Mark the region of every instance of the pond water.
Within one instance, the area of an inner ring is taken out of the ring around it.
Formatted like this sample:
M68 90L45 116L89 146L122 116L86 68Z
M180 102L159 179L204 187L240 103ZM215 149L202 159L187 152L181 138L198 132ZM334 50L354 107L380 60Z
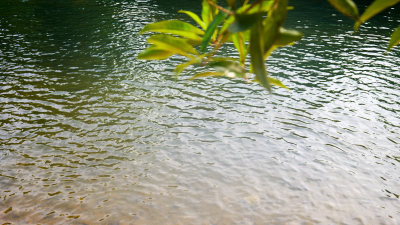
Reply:
M274 89L273 96L257 85L229 79L202 79L187 81L198 68L191 68L175 81L172 70L181 59L177 57L163 62L138 61L135 56L146 47L146 36L138 36L138 31L147 23L165 19L187 17L174 13L180 9L200 11L198 1L128 0L23 0L0 0L0 221L5 224L286 224L400 224L400 47L384 54L391 32L400 22L399 7L391 9L364 25L357 34L353 35L351 21L337 13L323 1L293 2L295 9L290 14L286 27L298 29L305 33L305 38L293 46L280 49L266 62L271 75L281 80L292 90ZM235 52L227 46L223 54L235 56Z

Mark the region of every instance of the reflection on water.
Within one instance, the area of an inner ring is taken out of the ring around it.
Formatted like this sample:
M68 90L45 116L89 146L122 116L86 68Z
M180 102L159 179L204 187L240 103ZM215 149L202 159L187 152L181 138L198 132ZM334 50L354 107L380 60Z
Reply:
M351 35L351 23L320 2L298 5L289 18L288 27L301 29L306 35L305 39L293 46L278 51L268 61L269 70L291 87L291 91L276 89L272 96L259 86L228 79L205 79L188 82L184 77L176 81L171 77L175 59L164 62L143 62L135 60L137 53L145 47L145 38L136 34L148 22L174 17L178 8L191 9L198 4L178 1L169 5L162 1L126 1L98 0L51 1L41 0L18 1L4 0L0 5L0 222L21 224L94 224L286 224L302 222L312 224L400 224L399 195L400 125L400 52L398 48L383 54L391 30L400 22L395 9L389 10L382 21L373 20L365 25L357 35Z

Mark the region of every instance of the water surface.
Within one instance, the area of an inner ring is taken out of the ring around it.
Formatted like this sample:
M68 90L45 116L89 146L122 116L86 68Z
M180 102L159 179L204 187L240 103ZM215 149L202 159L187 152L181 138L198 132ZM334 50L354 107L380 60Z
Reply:
M399 9L395 8L364 25L356 35L352 35L352 24L322 1L297 2L285 26L303 31L306 37L295 45L278 50L266 63L271 75L283 81L291 90L275 89L273 96L259 86L238 80L212 79L186 80L199 69L191 68L176 81L172 71L180 57L162 62L136 61L136 55L146 47L146 36L137 36L138 31L149 22L186 16L174 14L180 9L199 11L197 2L179 1L167 2L159 0L125 1L103 0L79 0L57 1L35 0L21 1L1 0L0 8L0 221L4 223L25 224L328 224L400 224L400 66L400 52L399 47L384 55L390 33L400 22ZM234 51L228 47L224 54L235 55Z

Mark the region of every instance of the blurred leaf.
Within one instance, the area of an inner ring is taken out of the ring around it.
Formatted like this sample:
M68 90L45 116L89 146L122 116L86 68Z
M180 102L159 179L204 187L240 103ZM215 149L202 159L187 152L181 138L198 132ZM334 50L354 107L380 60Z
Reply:
M147 41L152 44L153 44L159 49L170 51L179 54L192 58L193 57L188 54L198 55L198 52L194 49L192 45L189 44L187 39L179 38L168 35L162 34L157 34L149 37Z
M247 54L247 50L244 37L243 38L243 33L236 33L232 35L232 40L237 50L238 50L241 64L244 65Z
M234 61L227 60L225 61L214 61L209 63L209 67L210 66L214 68L219 72L224 72L225 74L225 76L232 78L244 78L246 75L246 71L238 62Z
M268 77L270 84L283 88L290 90L289 89L289 88L282 83L282 82L277 79L270 77Z
M177 35L184 37L189 38L196 41L201 41L202 39L199 35L203 35L204 33L203 31L196 27L188 23L182 21L174 20L165 20L167 21L162 21L146 25L140 32L140 34L147 32L156 32L172 34Z
M392 34L389 44L388 49L389 50L393 47L399 44L400 42L400 26L398 26L394 31Z
M347 16L356 21L359 19L359 14L358 9L356 5L353 1L354 0L328 0L330 4L340 12L346 16Z
M207 28L207 29L203 37L203 40L200 49L201 52L204 52L211 39L219 24L224 20L227 15L227 14L223 12L219 12L217 15Z
M144 51L139 54L137 58L139 59L148 60L162 60L167 58L175 54L176 53L167 50L159 49L153 46L148 48Z
M174 73L175 71L176 75L178 75L189 66L192 65L196 64L201 63L202 59L207 55L204 54L202 55L200 55L196 57L185 63L180 64L174 69Z
M177 11L180 13L184 13L191 17L203 30L206 30L207 27L206 27L204 22L202 21L198 15L190 11L181 10Z
M228 30L232 33L241 32L242 32L251 28L251 26L255 24L256 23L258 18L260 18L260 13L256 13L252 14L236 14L235 17L235 22L229 26Z
M273 51L274 47L275 49L274 44L279 34L280 28L284 22L285 18L286 18L287 10L288 0L279 0L274 2L274 10L270 11L268 16L264 22L265 26L263 35L264 45L264 53L268 53L266 55Z
M264 12L264 13L269 11L270 10L273 3L273 1L271 0L265 1L265 0L261 2L261 9L260 6L252 7L249 11L249 8L253 5L251 4L245 4L236 11L238 14L246 12L247 14L251 14Z
M195 75L191 78L190 78L191 80L204 77L213 76L225 76L225 73L223 72L202 72L204 73L199 73Z
M303 36L304 35L300 32L296 30L289 30L282 27L281 27L279 31L279 33L276 39L275 40L274 45L280 46L284 46L292 44L297 41L301 39Z
M264 50L264 40L263 36L264 32L260 15L258 19L257 18L257 23L252 27L250 37L250 45L249 50L250 48L251 64L253 73L256 75L256 80L271 93L271 89L266 70L265 66L263 50Z
M363 23L375 15L388 8L389 7L394 5L400 2L400 0L375 0L363 13L360 18L359 21L357 21L354 27L355 32L356 31L362 23Z
M213 20L212 9L207 0L203 0L202 3L202 8L201 17L205 27L208 27L211 21Z
M233 11L236 7L236 0L226 0L231 9L233 9Z

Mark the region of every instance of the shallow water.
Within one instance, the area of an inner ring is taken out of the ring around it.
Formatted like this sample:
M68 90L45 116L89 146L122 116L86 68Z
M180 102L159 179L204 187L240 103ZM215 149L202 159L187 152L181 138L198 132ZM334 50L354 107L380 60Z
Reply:
M400 224L400 218L400 66L400 48L384 54L391 30L400 23L398 7L364 25L356 35L352 35L352 23L318 0L299 4L288 19L287 26L305 32L305 38L295 45L278 50L268 61L269 74L282 80L292 90L274 89L274 95L270 95L261 87L238 80L212 79L187 80L198 68L192 68L176 81L172 71L180 57L161 62L136 61L137 54L145 48L146 36L137 36L138 31L147 23L176 17L175 12L180 9L199 9L196 2L149 0L136 1L92 0L57 1L35 0L22 1L2 0L0 7L0 222L20 224L301 224ZM225 54L234 55L233 49L227 48Z

